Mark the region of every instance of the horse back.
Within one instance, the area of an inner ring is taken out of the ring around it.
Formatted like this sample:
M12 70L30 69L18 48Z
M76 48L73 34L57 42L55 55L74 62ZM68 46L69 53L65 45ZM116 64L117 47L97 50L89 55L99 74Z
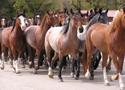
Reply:
M90 43L91 42L92 45L93 43L94 47L96 47L100 50L106 52L107 52L107 47L106 49L107 45L107 41L106 38L108 31L107 32L108 28L108 25L107 24L97 23L93 25L88 29L87 34L87 41L88 39Z

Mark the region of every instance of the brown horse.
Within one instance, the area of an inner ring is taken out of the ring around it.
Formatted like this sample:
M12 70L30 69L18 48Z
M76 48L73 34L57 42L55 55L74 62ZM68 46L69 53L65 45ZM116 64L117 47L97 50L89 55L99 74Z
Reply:
M49 71L48 73L49 77L53 77L53 73L52 68L53 70L53 65L57 57L59 56L59 62L60 60L59 67L59 72L58 76L61 82L62 81L63 81L61 74L63 65L63 57L66 55L71 54L73 58L74 61L75 59L76 61L78 52L79 44L78 46L79 41L77 37L77 30L78 28L82 28L83 21L84 21L80 14L79 13L75 14L77 13L74 14L71 10L72 15L69 18L68 24L65 28L65 26L59 27L51 27L48 31L45 38L45 47L47 58L47 59L49 62ZM50 59L51 59L51 51L53 50L55 51L55 55L52 60L52 63ZM78 71L76 72L79 72L79 68ZM76 76L79 77L79 75Z
M32 25L28 27L25 31L25 32L26 39L28 46L30 52L29 53L30 57L29 59L30 67L34 67L34 73L37 73L38 68L39 70L40 55L41 52L44 53L44 43L45 35L48 29L52 26L54 26L54 25L59 23L58 18L59 17L55 16L55 13L51 12L47 12L44 16L41 22L40 26ZM35 50L37 58L36 62L35 63L35 67L34 64L34 55L32 51Z
M16 73L19 73L18 64L19 64L18 62L20 59L21 55L23 52L25 47L24 44L25 46L25 41L24 32L21 30L24 30L26 27L27 21L25 17L24 13L19 13L21 14L18 14L15 20L14 25L15 26L6 28L2 31L1 38L2 53L3 51L2 56L2 60L4 61L5 59L5 55L7 55L8 51L7 49L10 49L14 62L13 60L13 67ZM18 57L18 61L17 59ZM4 64L3 65L4 67Z
M125 27L125 7L123 7L123 8L119 10L116 16L110 25L103 24L101 23L97 23L91 26L88 31L87 34L86 40L87 54L88 69L87 70L86 76L87 78L90 74L89 71L91 63L92 54L95 46L97 48L102 52L103 57L102 66L103 70L104 82L106 85L109 85L109 83L106 72L106 68L108 55L110 55L112 58L117 71L117 75L119 78L120 89L123 90L125 87L123 83L121 72L122 71L121 66L122 68L124 58L125 50L125 41L124 43L125 39L125 31L124 33Z

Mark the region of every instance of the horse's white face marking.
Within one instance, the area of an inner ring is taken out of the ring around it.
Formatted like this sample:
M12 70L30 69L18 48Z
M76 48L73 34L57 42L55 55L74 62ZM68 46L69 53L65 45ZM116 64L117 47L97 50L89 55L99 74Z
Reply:
M26 26L28 23L25 17L21 15L20 17L19 15L20 22L21 26L20 24L22 30L23 30L27 27Z
M2 26L5 26L5 18L2 18L1 21Z

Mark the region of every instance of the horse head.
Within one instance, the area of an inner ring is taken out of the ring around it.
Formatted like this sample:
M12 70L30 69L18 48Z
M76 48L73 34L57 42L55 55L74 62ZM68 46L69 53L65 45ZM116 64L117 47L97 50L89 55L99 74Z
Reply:
M26 29L28 22L24 12L23 13L21 12L17 14L14 25L14 28L16 24L17 25L23 30Z
M58 14L52 11L50 12L47 11L47 16L46 21L48 24L48 25L52 26L59 25L59 23Z
M125 6L123 6L118 10L116 11L115 16L113 19L112 23L113 23L112 27L114 28L112 29L113 31L117 29L118 31L118 28L123 29L125 29L125 23L124 25L125 21Z
M108 9L104 11L105 10L99 9L97 13L97 10L95 14L91 13L93 14L91 16L90 14L91 18L89 17L90 19L86 27L86 29L87 31L89 27L94 24L98 22L101 23L108 24L108 19L107 12L108 14Z
M74 28L78 28L75 30L79 29L83 30L82 24L83 26L84 22L84 18L85 19L81 12L78 11L77 13L74 13L72 9L70 11L71 15L70 16L70 21L73 27Z
M68 11L65 7L63 11L58 11L59 24L61 26L65 24L66 19L68 16Z

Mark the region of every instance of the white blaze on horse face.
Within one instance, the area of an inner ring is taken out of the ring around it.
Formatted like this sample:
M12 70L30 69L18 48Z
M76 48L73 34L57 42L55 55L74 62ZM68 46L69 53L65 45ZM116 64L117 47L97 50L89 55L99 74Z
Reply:
M23 31L26 28L26 24L28 23L26 19L24 16L19 16L20 22L21 25L20 26L21 26L21 28ZM27 22L27 23L26 23Z
M5 18L2 18L1 20L1 24L4 28L5 24Z

